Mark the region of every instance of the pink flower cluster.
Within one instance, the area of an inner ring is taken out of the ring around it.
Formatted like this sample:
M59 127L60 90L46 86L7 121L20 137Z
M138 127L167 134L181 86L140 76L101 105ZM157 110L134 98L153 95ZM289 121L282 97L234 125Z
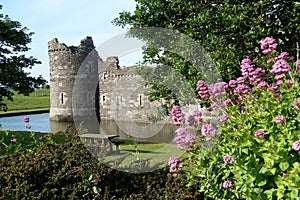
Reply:
M226 155L226 157L225 155L223 159L225 163L233 164L234 160L230 155Z
M221 122L224 122L228 120L229 118L230 117L226 114L225 114L221 116L217 119Z
M290 68L286 60L282 59L278 59L280 60L277 60L275 64L273 65L271 70L270 72L275 75L275 79L277 80L277 84L281 86L282 84L283 86L283 80L288 72L290 71Z
M227 180L227 182L226 180L223 184L223 188L228 188L233 187L233 186L232 182Z
M255 137L264 138L264 130L257 130L255 133Z
M232 88L236 88L238 85L243 84L244 84L244 80L245 82L244 77L240 77L235 80L230 80L229 83L229 87Z
M202 99L206 99L209 98L209 90L207 85L203 80L199 80L197 83L196 89L198 92L198 93Z
M300 154L300 140L298 140L294 142L292 146L292 149L298 152L299 156Z
M252 85L256 85L259 84L262 80L262 76L263 78L265 74L265 70L264 70L260 68L255 68L255 66L249 58L244 58L246 59L243 59L241 63L242 63L241 70L242 74L244 79L249 78L250 83L254 84Z
M251 90L251 88L247 86L243 85L238 85L234 90L234 95L244 94L248 94Z
M261 49L263 50L263 54L269 54L274 50L276 50L277 46L277 44L275 40L275 39L268 37L266 37L263 41L261 45Z
M300 68L300 60L297 60L295 63L296 67L299 68Z
M188 121L187 119L189 126L191 126L198 127L198 123L202 122L203 121L202 114L199 110L195 110L188 118Z
M184 122L184 115L182 111L180 106L174 106L172 109L171 113L173 122L175 125L179 125Z
M195 136L189 133L188 132L187 128L180 128L175 131L175 132L177 136L175 137L173 141L177 144L178 144L179 149L185 149L185 151L189 152L194 144L195 144L196 138Z
M230 106L232 103L231 99L226 99L224 102L224 103L226 106Z
M296 101L294 104L294 108L296 109L300 109L300 101Z
M176 176L178 175L175 173L178 169L183 167L183 164L180 159L175 156L171 156L169 159L168 165L169 164L170 166L169 172L174 173L173 176L177 177Z
M286 121L285 117L283 116L277 116L275 119L276 124L285 123Z
M214 84L212 84L210 85L208 89L209 89L209 94L213 97L218 97L222 96L221 97L226 95L226 92L228 92L229 88L228 84L224 82L218 82Z
M206 137L206 141L211 141L212 137L216 135L217 133L217 129L213 126L210 124L203 124L201 128L201 135L205 137Z

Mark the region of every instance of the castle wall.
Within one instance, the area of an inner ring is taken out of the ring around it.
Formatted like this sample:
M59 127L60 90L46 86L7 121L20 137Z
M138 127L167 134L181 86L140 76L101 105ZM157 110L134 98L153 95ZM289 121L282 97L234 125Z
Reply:
M127 121L146 122L151 115L155 115L157 111L157 104L150 102L148 96L150 88L146 87L142 84L142 80L140 76L135 73L135 67L121 67L118 65L118 61L117 57L110 57L104 62L99 63L99 80L100 86L99 90L100 96L99 100L100 102L100 119Z

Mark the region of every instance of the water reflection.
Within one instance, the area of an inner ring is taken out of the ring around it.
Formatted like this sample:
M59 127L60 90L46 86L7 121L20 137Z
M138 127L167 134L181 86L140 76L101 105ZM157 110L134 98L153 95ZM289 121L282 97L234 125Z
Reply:
M110 135L119 135L123 139L127 139L129 135L133 136L133 139L137 139L139 141L146 141L160 143L168 143L172 141L175 135L175 131L178 127L171 124L142 123L126 122L117 121L111 120L101 120L100 127L99 129L99 124L91 123L87 121L80 123L76 123L76 127L74 123L66 122L49 121L49 113L44 113L42 114L38 114L24 115L8 117L1 117L0 120L1 128L7 130L13 130L26 131L30 130L26 128L26 123L22 120L26 115L30 120L29 125L31 125L31 130L35 132L50 133L64 132L67 130L70 132L74 132L78 129L82 129L80 130L91 133L100 133Z

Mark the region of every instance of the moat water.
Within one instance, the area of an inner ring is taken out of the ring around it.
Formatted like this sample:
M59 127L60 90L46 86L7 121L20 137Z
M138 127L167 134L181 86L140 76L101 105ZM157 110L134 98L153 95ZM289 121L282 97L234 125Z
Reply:
M175 135L175 131L178 127L171 124L142 123L126 122L117 122L112 120L106 121L102 120L100 124L89 124L88 122L84 123L82 129L85 129L85 131L94 133L95 132L100 132L106 134L111 134L118 135L122 138L126 139L130 135L136 138L140 141L159 142L169 142L173 140ZM36 132L49 133L64 132L68 129L71 131L76 131L80 126L73 123L65 122L57 122L49 120L49 113L44 113L42 114L33 114L16 116L6 117L0 117L1 129L7 130L32 131ZM24 117L27 117L31 120L28 124L23 121ZM30 129L28 127L29 124Z

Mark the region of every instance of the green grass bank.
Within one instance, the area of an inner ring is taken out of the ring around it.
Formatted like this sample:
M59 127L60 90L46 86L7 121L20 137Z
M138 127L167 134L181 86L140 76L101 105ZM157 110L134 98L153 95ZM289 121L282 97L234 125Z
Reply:
M46 89L44 88L42 89L37 89L32 93L28 96L21 95L16 93L13 97L13 101L5 100L4 101L7 105L8 109L5 113L5 111L0 111L0 117L3 116L9 116L21 114L36 113L40 113L49 111L50 107L50 89Z

